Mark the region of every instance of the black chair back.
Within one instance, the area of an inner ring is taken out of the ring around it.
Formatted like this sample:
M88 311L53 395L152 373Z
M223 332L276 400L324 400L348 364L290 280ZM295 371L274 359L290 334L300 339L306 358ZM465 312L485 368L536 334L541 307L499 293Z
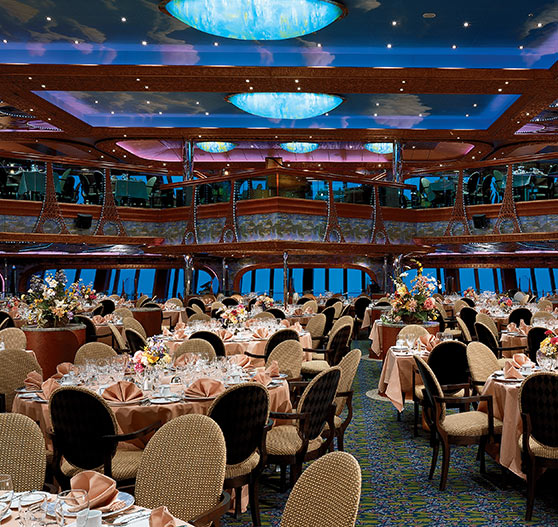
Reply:
M547 328L539 327L532 327L527 334L528 350L529 357L532 362L536 363L536 354L540 347L540 344L546 337Z
M474 300L468 297L462 297L461 300L466 303L469 307L474 307L475 305L475 304Z
M74 316L74 321L81 324L85 325L86 331L86 343L93 342L97 342L97 334L95 325L89 317L81 315Z
M332 337L328 348L334 352L328 356L330 366L335 366L339 364L344 356L347 354L350 348L349 343L350 337L352 332L352 328L350 324L348 324L340 327Z
M100 303L103 307L103 316L113 313L116 307L115 303L113 300L109 299L102 299Z
M498 349L499 346L495 336L490 329L484 324L479 322L475 322L475 329L478 337L478 341L490 348L497 357L499 356Z
M466 351L467 347L464 343L457 341L443 341L433 348L428 358L428 364L432 370L441 385L446 385L467 384L469 380L469 375Z
M91 311L92 316L94 316L98 315L103 316L104 308L105 307L101 304L99 304Z
M286 318L286 316L284 312L281 309L277 308L270 308L266 310L266 311L272 314L276 319L280 319L282 320Z
M199 331L194 333L190 337L190 339L196 338L205 340L210 343L215 351L217 357L225 357L226 355L224 343L220 336L216 334L209 331Z
M537 441L552 448L558 447L558 375L547 372L540 372L530 376L525 380L520 389L520 413L529 416L531 427L531 436Z
M269 417L269 395L267 391L260 383L246 383L227 390L215 400L210 409L208 415L221 427L226 443L226 465L233 465L241 462L248 458L253 452L261 446L264 429Z
M328 334L332 327L334 322L335 312L335 308L332 306L330 306L325 308L322 312L326 317L326 322L324 328L323 334L326 335Z
M237 300L231 297L229 297L221 300L222 303L227 307L232 307L238 305L239 303Z
M311 300L310 298L306 297L302 297L297 300L296 305L302 305Z
M463 321L469 330L472 338L476 335L475 325L477 313L477 311L471 307L464 306L459 312L459 316Z
M211 318L218 319L220 318L221 311L223 311L219 308L215 308L217 309L212 309L210 314ZM188 309L192 309L190 308L185 308Z
M132 354L138 351L143 349L146 345L146 340L136 331L132 329L126 328L125 331L126 340L127 340L129 348Z
M328 307L340 301L340 298L336 297L330 297L326 302L324 307Z
M196 311L190 307L186 307L185 309L185 313L188 318L197 313L196 312Z
M205 312L205 304L200 298L194 297L195 298L190 298L187 304L188 307L191 307L192 305L196 305L203 311L201 312Z
M443 315L437 307L434 309L435 315L435 316L434 320L438 322L439 326L439 330L440 332L444 332L446 328L446 324Z
M286 328L278 331L271 336L267 341L264 353L266 361L269 356L272 350L278 345L282 342L288 340L294 340L299 341L299 337L298 333L294 330Z
M354 304L355 314L358 319L363 320L367 307L371 304L372 300L368 297L360 297L356 299Z
M383 300L375 303L375 306L378 307L387 307L391 306L390 302L385 300Z
M532 317L532 314L530 310L526 308L517 308L512 311L509 316L509 323L515 323L518 327L522 319L527 325L530 325Z
M257 302L257 298L254 298L250 299L247 306L247 310L250 311L255 303Z
M4 329L12 327L15 327L15 323L13 319L10 315L10 314L4 311L0 311L0 326Z

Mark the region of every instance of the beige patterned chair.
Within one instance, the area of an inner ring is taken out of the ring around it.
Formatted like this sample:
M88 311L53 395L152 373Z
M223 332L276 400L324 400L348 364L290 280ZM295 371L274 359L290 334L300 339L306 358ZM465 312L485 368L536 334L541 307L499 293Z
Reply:
M208 322L212 319L209 315L202 313L195 313L195 314L189 317L188 319L189 323L191 321L201 321ZM192 305L195 306L195 305L196 304ZM194 309L194 307L191 308Z
M302 374L307 377L312 377L319 373L324 371L338 364L343 357L350 350L349 346L352 330L352 324L345 324L338 328L330 337L326 346L323 350L319 349L312 349L304 348L303 351L312 351L312 353L324 353L326 360L313 360L304 362L301 369Z
M139 321L132 317L124 317L122 322L124 329L132 329L140 334L144 339L148 338L146 332L143 326Z
M286 374L289 380L299 379L301 374L301 370L303 359L303 350L300 342L293 340L285 340L276 346L269 355L266 361L266 367L270 366L273 361L277 361L280 373Z
M190 308L196 312L194 313L201 315L205 315L204 311L203 310L198 304L194 303L193 303L189 305ZM191 316L189 320L193 320ZM196 319L199 320L206 320L204 319Z
M317 348L321 343L326 322L326 316L320 313L312 316L309 320L305 328L307 332L309 332L312 338L312 347Z
M453 306L454 316L457 316L463 307L465 307L469 305L464 301L460 299L459 299L455 301Z
M21 329L17 328L7 328L0 331L0 342L4 343L5 348L14 349L20 349L25 350L27 347L27 339L25 333Z
M180 416L168 422L159 429L151 439L145 449L138 471L135 490L136 504L143 507L154 508L165 505L174 516L195 526L207 525L214 521L218 524L219 519L229 506L229 495L222 492L225 477L226 459L226 448L224 436L218 424L208 416L192 414Z
M548 309L552 311L553 309L553 303L549 300L545 298L542 298L538 301L537 305L540 310L546 310Z
M471 379L477 393L481 393L486 382L489 376L496 371L502 369L507 359L498 359L490 349L485 345L479 342L470 342L467 346L467 360Z
M292 490L287 501L281 520L281 527L355 527L360 500L362 479L360 467L356 459L348 453L342 452L334 452L325 455L316 461L304 471Z
M494 320L490 316L485 313L477 313L476 317L476 321L483 324L491 330L496 339L499 339L499 334L498 329Z
M503 423L493 416L493 401L491 395L479 395L467 397L445 396L435 375L424 359L415 355L415 363L418 369L424 385L424 414L426 422L431 432L430 440L433 450L429 479L432 479L436 468L439 447L442 446L443 456L440 490L445 490L447 482L450 458L450 445L479 445L478 456L480 460L480 467L481 473L485 473L485 463L484 454L487 443L494 440L496 436L501 435ZM474 402L486 402L487 412L473 411L465 411L450 414L446 414L446 404L464 404L468 406Z
M44 485L46 465L46 458L45 439L38 425L28 417L20 414L10 413L0 414L0 473L11 475L15 492L42 490Z
M397 338L411 339L415 340L423 336L428 336L429 332L422 326L414 324L409 324L411 325L407 325L400 330L397 336Z
M140 307L144 304L150 301L150 298L146 295L141 295L139 299L136 302L136 306L139 307Z
M304 313L308 308L312 307L312 312L317 314L319 309L317 301L313 299L312 299L300 306Z
M0 394L4 394L5 399L6 411L11 411L12 406L15 395L15 390L24 386L24 381L30 371L35 371L42 374L42 370L34 355L22 349L6 349L0 351L0 363L2 366L0 369Z
M331 305L334 307L335 311L334 319L336 320L340 317L343 310L343 303L340 301L335 303Z
M83 344L77 351L74 360L74 364L78 365L82 365L91 360L95 360L110 359L117 356L116 351L110 346L106 344L97 342Z
M184 307L183 304L183 303L179 298L173 297L171 298L170 298L165 302L168 304L173 304L181 308Z
M113 314L123 319L126 317L135 318L133 317L133 313L129 308L123 307L118 307L113 313Z
M180 356L187 353L197 354L208 360L212 360L216 358L216 354L214 349L209 342L203 339L196 338L192 338L183 342L178 346L174 352L173 357L174 360Z
M532 325L536 325L534 323L535 320L554 320L554 317L552 313L547 311L541 311L534 312L531 322ZM3 332L0 332L0 336L1 334Z
M468 343L472 342L472 337L468 327L467 326L460 316L456 316L456 320L458 327L461 331L461 340L466 344L470 344Z
M211 312L212 311L218 309L222 309L222 310L226 309L226 307L223 303L218 301L213 301L210 307Z
M260 319L265 320L263 319L275 320L275 316L271 313L264 311L262 311L250 318L253 319Z
M110 322L107 324L112 334L113 338L113 343L115 343L116 351L122 353L129 351L128 346L126 340L122 335L118 328Z

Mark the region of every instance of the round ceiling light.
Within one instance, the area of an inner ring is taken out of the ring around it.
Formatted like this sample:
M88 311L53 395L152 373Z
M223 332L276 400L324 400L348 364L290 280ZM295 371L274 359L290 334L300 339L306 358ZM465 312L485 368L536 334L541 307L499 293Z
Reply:
M231 142L197 142L196 146L202 150L209 153L225 153L230 151L234 149L237 145Z
M393 153L393 143L364 143L364 148L373 153L380 154L389 154Z
M318 31L346 15L347 11L346 6L335 0L165 0L160 3L160 9L188 25L203 32L222 37L243 40L283 40L302 36Z
M230 95L225 99L245 112L258 116L273 119L305 119L319 116L331 111L341 104L343 100L342 96L328 94L297 92L250 92Z
M319 143L303 142L288 142L286 143L281 143L280 146L283 150L293 153L300 154L304 154L312 152L319 148Z

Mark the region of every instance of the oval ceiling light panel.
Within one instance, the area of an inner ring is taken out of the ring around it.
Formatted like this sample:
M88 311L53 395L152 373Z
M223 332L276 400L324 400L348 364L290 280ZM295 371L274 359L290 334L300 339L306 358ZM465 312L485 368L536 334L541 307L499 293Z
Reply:
M164 0L160 5L160 9L191 27L212 35L241 40L283 40L302 36L318 31L346 15L348 9L342 4L334 0L170 0Z
M241 110L254 115L272 119L305 119L319 116L331 111L337 107L343 102L343 98L337 95L315 93L295 92L252 92L230 95L226 99Z
M286 143L281 143L280 146L283 150L293 153L300 154L304 154L312 152L319 148L319 143L301 142L288 142Z
M197 142L196 146L202 150L209 153L224 153L228 152L232 150L237 146L235 143L227 142Z
M364 148L373 153L380 154L389 154L393 153L393 143L364 143Z

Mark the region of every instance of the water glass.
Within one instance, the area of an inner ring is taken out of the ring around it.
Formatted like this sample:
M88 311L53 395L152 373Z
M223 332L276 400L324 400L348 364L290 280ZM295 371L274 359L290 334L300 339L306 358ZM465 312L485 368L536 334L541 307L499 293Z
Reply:
M58 494L55 504L55 513L56 521L59 527L66 527L75 522L76 527L84 527L88 518L89 508L89 500L87 491L80 489L75 489L62 492Z
M20 495L18 503L19 522L22 527L43 527L47 524L46 503L46 496L44 493L36 491L35 492L31 491Z
M10 508L13 497L13 484L11 476L8 474L0 474L0 520L8 513Z

